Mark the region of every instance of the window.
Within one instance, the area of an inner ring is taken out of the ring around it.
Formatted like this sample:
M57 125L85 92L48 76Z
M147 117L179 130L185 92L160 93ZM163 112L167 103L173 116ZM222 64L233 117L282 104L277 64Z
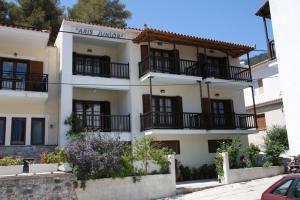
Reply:
M222 143L230 143L233 141L230 139L221 139L219 140L208 140L208 149L209 153L216 153L217 149L221 147Z
M31 144L34 145L42 145L44 144L45 130L45 119L43 118L32 118L31 123Z
M263 94L264 92L263 83L263 79L258 79L258 84L259 94Z
M257 117L257 122L258 130L265 130L266 129L266 125L265 114L258 114Z
M13 145L25 145L25 141L26 127L26 118L12 118L12 122L11 143Z
M167 148L171 150L177 154L180 154L180 142L177 140L170 141L172 140L168 141L154 141L153 144L163 148Z
M300 197L300 180L297 181L299 182L297 182L293 191L293 196L299 199Z
M291 185L293 181L293 179L288 179L290 180L287 180L284 182L271 192L272 194L282 196L286 196Z
M6 89L21 90L25 90L26 85L25 78L26 80L26 75L28 71L28 67L29 63L27 61L10 59L2 59L2 63L0 63L0 75L2 80L0 83L0 87Z
M2 117L0 117L0 145L4 145L5 143L5 137L6 123L6 118Z

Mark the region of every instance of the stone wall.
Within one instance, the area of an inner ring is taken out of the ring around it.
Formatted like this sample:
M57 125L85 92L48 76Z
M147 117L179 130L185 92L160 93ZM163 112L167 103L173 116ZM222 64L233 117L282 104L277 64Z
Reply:
M56 173L54 174L45 174L21 176L14 176L0 177L0 199L11 200L27 199L34 200L41 200L45 199L50 200L77 200L77 198L74 189L74 185L76 178L72 174L60 173Z
M35 161L39 161L40 160L39 155L44 151L51 152L55 151L53 150L58 146L54 145L31 145L27 146L0 146L0 155L19 156L17 157L27 158L31 158L35 160Z

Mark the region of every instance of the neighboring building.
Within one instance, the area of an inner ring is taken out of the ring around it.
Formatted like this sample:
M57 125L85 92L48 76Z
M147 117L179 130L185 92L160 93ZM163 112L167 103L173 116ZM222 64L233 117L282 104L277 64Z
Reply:
M82 125L91 132L96 131L104 132L108 135L117 135L124 141L134 142L134 138L140 138L146 135L155 136L156 140L176 151L176 158L184 165L195 167L208 163L213 163L216 149L220 141L226 140L235 136L239 137L243 145L248 145L248 135L256 132L256 122L254 114L247 114L244 101L243 89L252 85L251 71L247 68L241 67L239 61L240 56L253 50L253 47L158 30L146 27L142 30L131 28L123 29L84 23L64 19L55 43L59 53L60 78L61 82L59 108L59 146L65 146L68 141L66 134L69 128L64 122L73 112L81 119Z
M269 4L267 1L255 14L263 19L264 25L265 34L267 51L268 55L267 59L261 62L251 66L253 81L255 100L256 105L257 121L259 133L255 134L249 135L249 143L259 144L262 148L264 143L264 138L266 134L266 129L276 125L284 126L285 124L284 111L282 99L282 94L280 84L280 80L278 68L278 64L276 56L274 39L272 40L268 29L268 25L267 20L271 20L269 8ZM245 96L245 100L246 108L248 113L253 113L253 104L251 90L246 88L244 92Z
M276 52L279 69L281 86L282 90L285 115L287 129L289 142L290 152L291 155L300 155L300 147L299 143L300 139L299 128L299 117L300 109L299 105L300 89L298 85L300 70L299 64L300 40L300 30L299 23L300 15L299 11L300 5L300 0L270 0L270 6L265 9L271 11L273 31L276 44Z
M0 23L0 120L0 150L1 154L8 154L37 157L39 152L45 150L52 150L57 143L58 131L58 94L59 84L47 84L50 83L59 83L59 75L57 59L57 49L54 47L47 46L49 35L48 31L42 31L26 28L2 25Z

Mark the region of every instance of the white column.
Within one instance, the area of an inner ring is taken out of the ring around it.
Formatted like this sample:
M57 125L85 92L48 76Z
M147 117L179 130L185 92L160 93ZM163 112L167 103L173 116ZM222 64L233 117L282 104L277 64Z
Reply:
M25 145L31 145L31 115L30 117L26 117L26 125L25 140Z
M280 79L281 88L283 93L283 100L288 136L291 155L300 155L300 147L299 143L300 139L299 128L299 117L300 109L299 102L300 94L299 79L300 69L299 65L300 39L300 28L299 24L300 14L299 10L300 6L300 0L269 0L272 19L272 24L274 36Z
M67 118L68 117L69 117L72 112L73 87L71 84L72 84L72 64L73 42L73 38L72 34L68 33L59 33L60 41L59 45L60 59L60 78L62 85L61 83L60 91L59 114L59 135L58 142L59 146L64 147L67 143L67 136L66 134L69 129L69 126L64 123Z
M11 141L11 127L12 117L10 116L6 116L6 125L5 140L5 145L8 146L10 145Z
M224 152L223 154L222 152L223 162L223 170L224 182L225 184L229 184L230 182L229 169L230 171L229 160L228 152Z

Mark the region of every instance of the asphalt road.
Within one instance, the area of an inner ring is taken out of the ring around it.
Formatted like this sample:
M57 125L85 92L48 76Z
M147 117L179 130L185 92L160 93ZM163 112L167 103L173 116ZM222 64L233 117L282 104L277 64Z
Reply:
M222 200L259 200L261 196L262 193L271 185L282 177L282 175L281 175L279 176L278 176L266 178L254 180L247 182L238 183L227 185L225 185L217 187L196 192L183 195L179 195L174 197L168 198L165 199L168 200Z

